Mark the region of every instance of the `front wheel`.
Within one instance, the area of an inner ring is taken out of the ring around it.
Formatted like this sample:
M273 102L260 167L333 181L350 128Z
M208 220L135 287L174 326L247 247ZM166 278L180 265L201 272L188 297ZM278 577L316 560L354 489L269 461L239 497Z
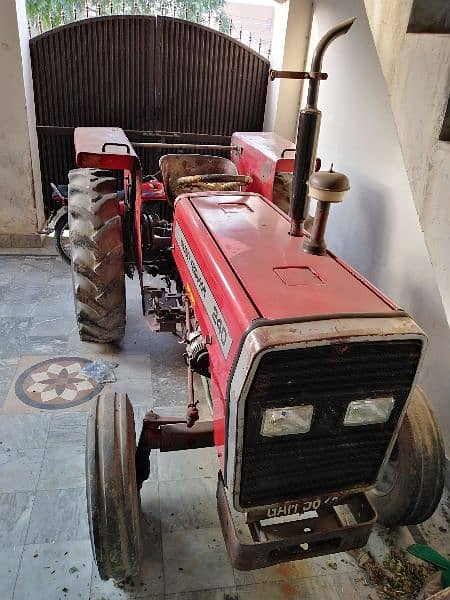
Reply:
M401 425L395 445L374 487L369 494L371 500L378 513L378 521L387 527L419 524L431 517L437 507L442 495L444 483L444 468L445 454L441 433L430 404L424 392L416 386L410 403Z
M86 488L89 525L92 548L100 576L104 580L111 579L122 581L129 577L137 575L140 569L142 550L140 522L140 499L136 481L135 458L136 447L133 409L127 395L110 392L98 396L88 421L86 447Z

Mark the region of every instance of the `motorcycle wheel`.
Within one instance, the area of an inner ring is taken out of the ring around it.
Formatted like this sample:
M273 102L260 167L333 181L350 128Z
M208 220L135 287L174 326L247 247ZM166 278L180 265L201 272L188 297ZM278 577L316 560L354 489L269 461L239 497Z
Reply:
M54 234L55 245L57 250L63 261L70 265L71 261L71 250L69 234L68 215L66 212L58 220L55 225Z

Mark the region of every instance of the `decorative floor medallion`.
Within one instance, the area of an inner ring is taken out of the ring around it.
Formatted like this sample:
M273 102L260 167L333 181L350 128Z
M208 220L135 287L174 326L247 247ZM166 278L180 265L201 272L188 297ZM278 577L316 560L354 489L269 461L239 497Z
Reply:
M79 405L90 400L102 390L102 384L82 373L82 369L92 361L77 357L58 357L36 363L24 371L17 379L15 386L15 392L18 398L24 403L39 409L62 409Z

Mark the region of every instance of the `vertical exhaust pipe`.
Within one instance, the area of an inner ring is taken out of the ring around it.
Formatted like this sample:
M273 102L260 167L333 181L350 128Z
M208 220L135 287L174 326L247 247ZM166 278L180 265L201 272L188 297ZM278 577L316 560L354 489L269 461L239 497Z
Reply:
M324 54L330 43L340 36L348 32L356 18L352 18L329 30L320 40L314 52L309 73L309 83L306 107L300 111L298 125L295 162L293 180L293 191L289 211L289 215L291 220L290 235L297 237L303 236L303 226L308 213L309 206L308 189L308 180L314 169L317 148L317 144L320 127L321 113L317 108L317 104L320 80L324 76L321 72Z

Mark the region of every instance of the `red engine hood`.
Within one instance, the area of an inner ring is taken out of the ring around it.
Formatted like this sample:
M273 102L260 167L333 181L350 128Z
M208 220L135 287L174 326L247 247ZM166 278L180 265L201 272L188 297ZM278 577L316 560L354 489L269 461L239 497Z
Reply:
M256 194L239 194L228 193L214 194L200 193L178 197L175 207L173 237L173 253L176 264L191 301L202 332L208 343L215 422L215 439L220 461L223 469L223 457L227 388L234 363L247 332L259 319L263 325L278 320L304 321L348 315L396 315L396 306L348 266L331 254L319 257L303 253L301 239L289 237L289 219L270 202Z
M332 254L316 257L302 251L302 239L289 237L289 221L285 214L259 195L250 193L237 195L230 193L214 194L201 193L180 197L176 203L174 223L174 257L184 282L191 291L195 304L194 309L204 332L210 332L212 340L210 352L214 361L216 339L219 346L218 358L222 368L229 369L242 336L255 319L277 320L281 319L300 320L343 315L390 314L398 308L351 268Z

